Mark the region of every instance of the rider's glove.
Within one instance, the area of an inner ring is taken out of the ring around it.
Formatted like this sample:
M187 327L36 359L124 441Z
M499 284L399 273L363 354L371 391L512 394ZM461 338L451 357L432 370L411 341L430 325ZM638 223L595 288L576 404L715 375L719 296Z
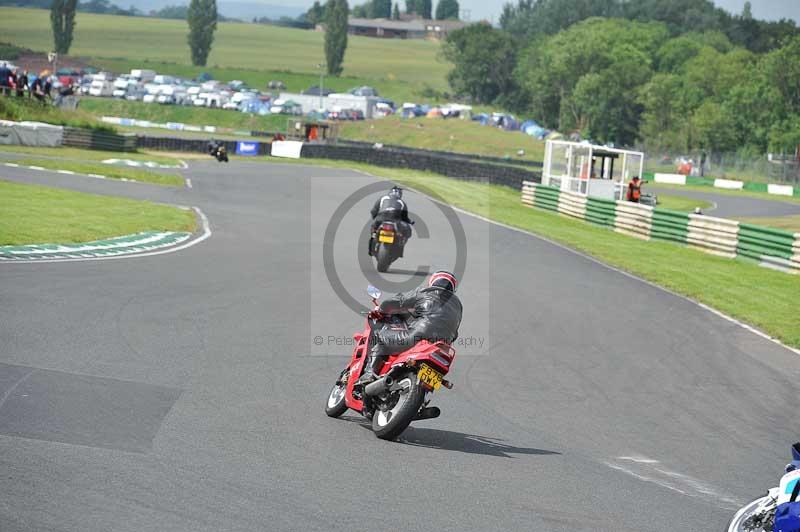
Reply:
M385 316L378 310L372 310L368 313L367 317L370 319L374 319L379 320L383 318Z

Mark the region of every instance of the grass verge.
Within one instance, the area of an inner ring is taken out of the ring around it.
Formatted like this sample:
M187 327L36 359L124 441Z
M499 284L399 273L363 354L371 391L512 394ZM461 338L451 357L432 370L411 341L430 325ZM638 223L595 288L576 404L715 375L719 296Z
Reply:
M0 180L0 196L3 200L0 204L0 245L17 245L47 243L78 243L148 231L194 231L196 226L194 212L141 201L90 194L43 186L13 183Z
M107 124L103 124L90 113L79 109L70 111L57 108L49 103L43 104L34 99L13 97L1 97L0 102L0 119L15 121L36 121L59 125L85 128L115 132L113 127Z
M183 186L184 178L177 175L121 166L116 166L99 163L88 163L77 161L53 159L22 159L13 161L17 164L25 166L35 166L48 169L70 171L81 174L92 174L101 175L113 179L125 179L154 184L170 186Z
M124 159L140 161L148 161L166 165L179 165L179 158L168 156L161 154L138 152L121 152L92 150L76 148L58 147L39 147L12 145L0 145L0 152L5 152L17 154L34 155L38 157L48 157L71 159L82 161L101 161L109 159Z
M322 166L352 168L397 181L407 186L445 198L454 206L490 219L540 235L590 255L606 263L653 282L668 289L710 306L761 329L790 346L800 347L800 322L797 318L797 303L800 299L800 283L795 276L767 269L744 259L726 259L707 254L681 245L657 241L641 241L583 221L521 205L519 192L505 187L457 180L425 173L381 168L372 166L319 160L311 163Z
M664 208L684 212L693 212L696 207L700 207L702 209L707 209L713 206L713 202L690 198L682 196L678 196L663 194L658 194L658 208Z
M739 221L756 225L771 227L785 230L797 233L800 233L800 215L788 215L790 216L770 217L758 217L740 218Z
M397 145L436 150L440 150L500 157L509 157L512 161L518 158L535 161L543 161L545 143L520 132L511 132L481 125L470 120L431 118L403 119L396 115L383 119L354 122L343 122L340 127L339 137L346 139ZM521 149L526 153L521 158L516 154Z

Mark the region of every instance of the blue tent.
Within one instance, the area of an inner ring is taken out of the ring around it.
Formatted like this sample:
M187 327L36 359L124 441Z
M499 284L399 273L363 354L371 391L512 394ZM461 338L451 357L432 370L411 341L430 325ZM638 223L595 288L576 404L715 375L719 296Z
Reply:
M490 116L484 113L480 113L482 114L477 114L472 116L471 120L479 122L482 125L486 125L490 123Z

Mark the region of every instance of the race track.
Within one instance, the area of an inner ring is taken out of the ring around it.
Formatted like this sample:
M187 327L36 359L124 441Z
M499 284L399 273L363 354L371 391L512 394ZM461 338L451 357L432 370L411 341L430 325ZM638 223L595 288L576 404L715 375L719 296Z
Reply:
M629 531L722 530L736 508L775 484L797 435L795 410L800 366L799 356L681 298L537 238L459 213L466 237L467 265L459 292L466 308L451 389L434 397L443 417L413 424L399 443L378 441L356 414L330 420L322 410L328 391L350 354L345 340L364 325L331 288L321 256L325 230L334 212L352 192L376 180L353 172L295 165L191 162L192 189L177 189L2 168L0 178L200 207L210 220L212 237L189 249L156 257L56 264L0 264L0 529L4 531L221 531L400 530ZM387 281L403 282L418 265L452 266L457 245L439 207L424 197L407 192L411 212L430 232L429 238L414 237ZM374 195L343 217L335 242L335 270L350 295L363 302L367 282L357 263L358 238Z
M653 186L648 184L645 191L652 191L658 194L682 196L708 201L714 203L715 207L702 210L705 214L717 217L727 218L772 217L800 215L800 204L787 201L782 201L780 196L776 196L772 199L761 199L743 195L737 196L712 192L713 188L708 192L693 190L686 190L675 187L665 187Z

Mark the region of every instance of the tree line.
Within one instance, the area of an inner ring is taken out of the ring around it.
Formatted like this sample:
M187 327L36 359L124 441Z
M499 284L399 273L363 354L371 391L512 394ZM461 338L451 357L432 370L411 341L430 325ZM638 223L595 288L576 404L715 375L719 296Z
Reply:
M753 19L748 2L740 15L731 15L702 0L518 0L516 5L506 4L498 29L482 23L451 33L444 45L443 55L455 65L447 77L453 90L477 103L495 104L532 117L544 126L565 133L577 132L597 142L624 145L643 143L650 149L764 152L796 147L800 142L800 30L792 21L767 22Z

